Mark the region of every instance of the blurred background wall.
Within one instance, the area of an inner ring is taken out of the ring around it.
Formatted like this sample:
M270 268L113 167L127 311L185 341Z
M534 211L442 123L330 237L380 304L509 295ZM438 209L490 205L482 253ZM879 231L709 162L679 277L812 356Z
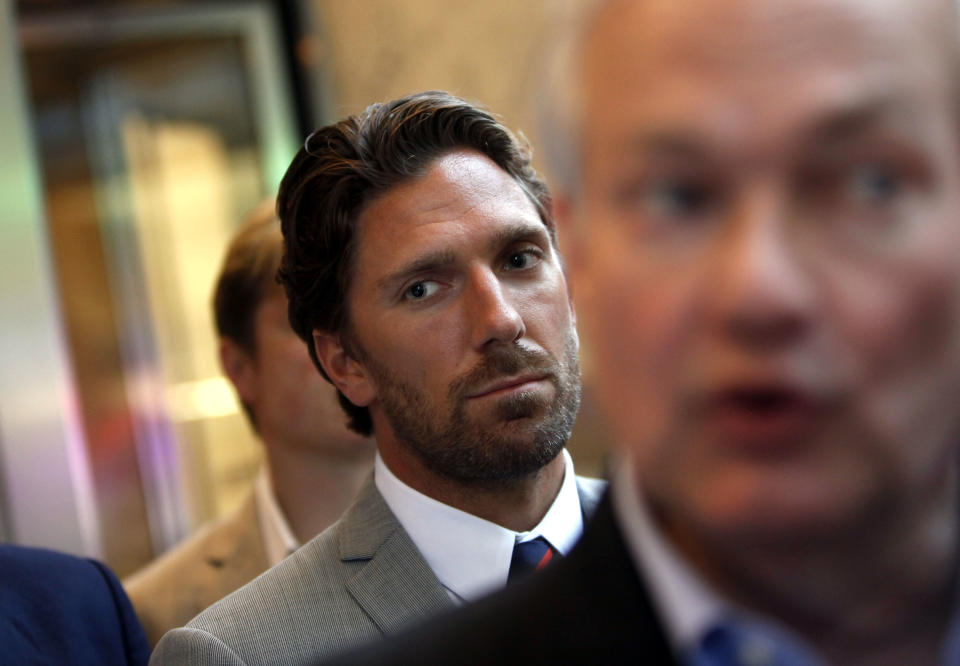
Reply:
M212 283L232 228L261 198L273 194L285 167L307 132L370 103L429 88L444 89L488 105L512 127L532 136L536 84L543 51L565 0L292 0L284 2L104 2L0 0L0 264L4 271L0 287L0 539L101 557L122 576L136 569L206 521L231 510L258 465L259 450L218 367L210 307ZM571 448L581 472L600 473L602 454L588 396Z
M336 115L356 112L374 100L396 97L425 88L439 88L482 102L501 115L512 129L529 130L532 121L528 103L538 73L536 65L557 3L546 1L487 0L480 2L465 0L376 0L351 2L342 0L311 0L336 101Z

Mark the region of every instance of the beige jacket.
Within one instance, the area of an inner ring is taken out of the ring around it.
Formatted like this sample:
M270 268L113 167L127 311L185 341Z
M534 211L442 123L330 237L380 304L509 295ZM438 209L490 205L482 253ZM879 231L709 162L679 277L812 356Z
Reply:
M256 510L254 495L251 491L235 511L217 522L200 529L197 533L122 582L153 647L167 631L186 624L201 611L245 584L267 569L268 564Z

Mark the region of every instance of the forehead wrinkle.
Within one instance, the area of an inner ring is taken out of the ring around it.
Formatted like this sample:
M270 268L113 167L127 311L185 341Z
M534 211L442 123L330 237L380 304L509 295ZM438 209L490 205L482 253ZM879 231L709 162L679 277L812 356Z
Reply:
M668 157L695 158L703 157L708 152L709 138L696 129L681 127L673 127L659 126L642 132L627 142L629 148L646 153L651 153Z
M803 56L814 56L825 45L838 46L828 35L839 28L863 30L877 38L920 38L912 46L928 44L934 35L956 44L956 0L805 0L771 2L767 0L690 0L686 2L671 0L607 0L597 5L590 20L581 23L579 62L589 61L596 49L603 51L609 44L609 36L627 31L632 36L630 54L619 63L629 67L636 60L676 63L678 58L702 66L720 62L760 66L764 62L752 56L741 58L746 53L794 61ZM663 47L681 44L685 47L679 51Z
M438 158L421 174L397 185L370 202L368 208L375 208L384 205L383 200L390 198L390 207L394 216L400 213L403 217L426 223L442 222L470 215L475 210L491 205L505 202L522 201L535 211L535 206L524 191L519 182L485 155L473 150L464 149L450 152ZM415 199L398 207L396 199L403 196L412 197L411 192L424 187L424 182L432 177L438 181L426 191L419 192Z
M941 66L944 47L949 48L951 70L956 71L957 33L952 1L936 0L914 3L855 0L843 2L816 0L776 3L753 1L734 3L722 0L677 3L649 0L642 2L609 2L585 41L580 78L586 77L587 91L606 76L629 82L642 72L655 77L665 65L674 77L681 71L709 81L717 70L729 77L735 74L745 81L769 79L775 83L792 71L810 71L818 67L833 67L840 61L869 59L890 65L891 54L904 62L920 59L929 68L929 58L939 56ZM845 41L836 37L844 33L858 37Z

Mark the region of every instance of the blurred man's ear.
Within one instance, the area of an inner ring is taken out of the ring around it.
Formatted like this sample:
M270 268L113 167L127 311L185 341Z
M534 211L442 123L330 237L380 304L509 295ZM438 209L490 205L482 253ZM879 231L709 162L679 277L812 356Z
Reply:
M222 370L234 386L241 402L250 405L254 404L258 398L259 385L256 379L256 367L254 358L237 343L228 337L220 337L219 342L219 355Z
M565 192L557 192L553 198L553 213L557 228L560 249L564 258L569 291L571 300L575 300L574 296L581 297L585 289L589 288L589 276L585 274L584 268L585 258L585 232L575 214L576 204L575 200Z
M314 330L313 335L314 348L318 358L327 375L340 392L355 405L359 407L367 407L376 397L375 387L368 377L366 369L362 364L351 356L342 345L339 336L330 333Z
M575 258L577 244L575 237L577 232L573 224L571 213L573 203L568 195L562 192L554 195L552 201L553 218L556 224L560 250L568 267Z

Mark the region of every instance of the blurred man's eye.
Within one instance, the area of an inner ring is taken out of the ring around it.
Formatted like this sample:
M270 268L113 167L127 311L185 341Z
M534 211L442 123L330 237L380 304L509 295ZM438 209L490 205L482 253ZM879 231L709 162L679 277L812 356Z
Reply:
M893 199L900 193L903 183L898 173L894 170L879 164L862 164L851 169L847 176L847 194L853 202L871 205L883 204Z
M903 159L849 155L839 160L831 159L819 164L812 164L802 175L799 204L804 207L807 221L816 228L842 235L849 240L856 239L870 242L890 238L889 233L901 228L912 220L904 212L910 195L923 188L925 181L922 170L912 170L910 162Z
M692 217L700 214L707 210L711 202L711 193L708 187L701 183L693 181L664 181L652 185L646 193L645 202L649 211L655 215L666 217Z
M881 161L858 161L847 164L828 164L807 169L802 178L802 190L805 201L824 210L856 217L888 209L899 201L908 185L907 178L901 169Z
M672 222L677 221L688 222L708 213L715 204L716 194L715 189L702 179L681 177L647 179L624 186L621 190L618 198L622 206L643 217L653 221Z

